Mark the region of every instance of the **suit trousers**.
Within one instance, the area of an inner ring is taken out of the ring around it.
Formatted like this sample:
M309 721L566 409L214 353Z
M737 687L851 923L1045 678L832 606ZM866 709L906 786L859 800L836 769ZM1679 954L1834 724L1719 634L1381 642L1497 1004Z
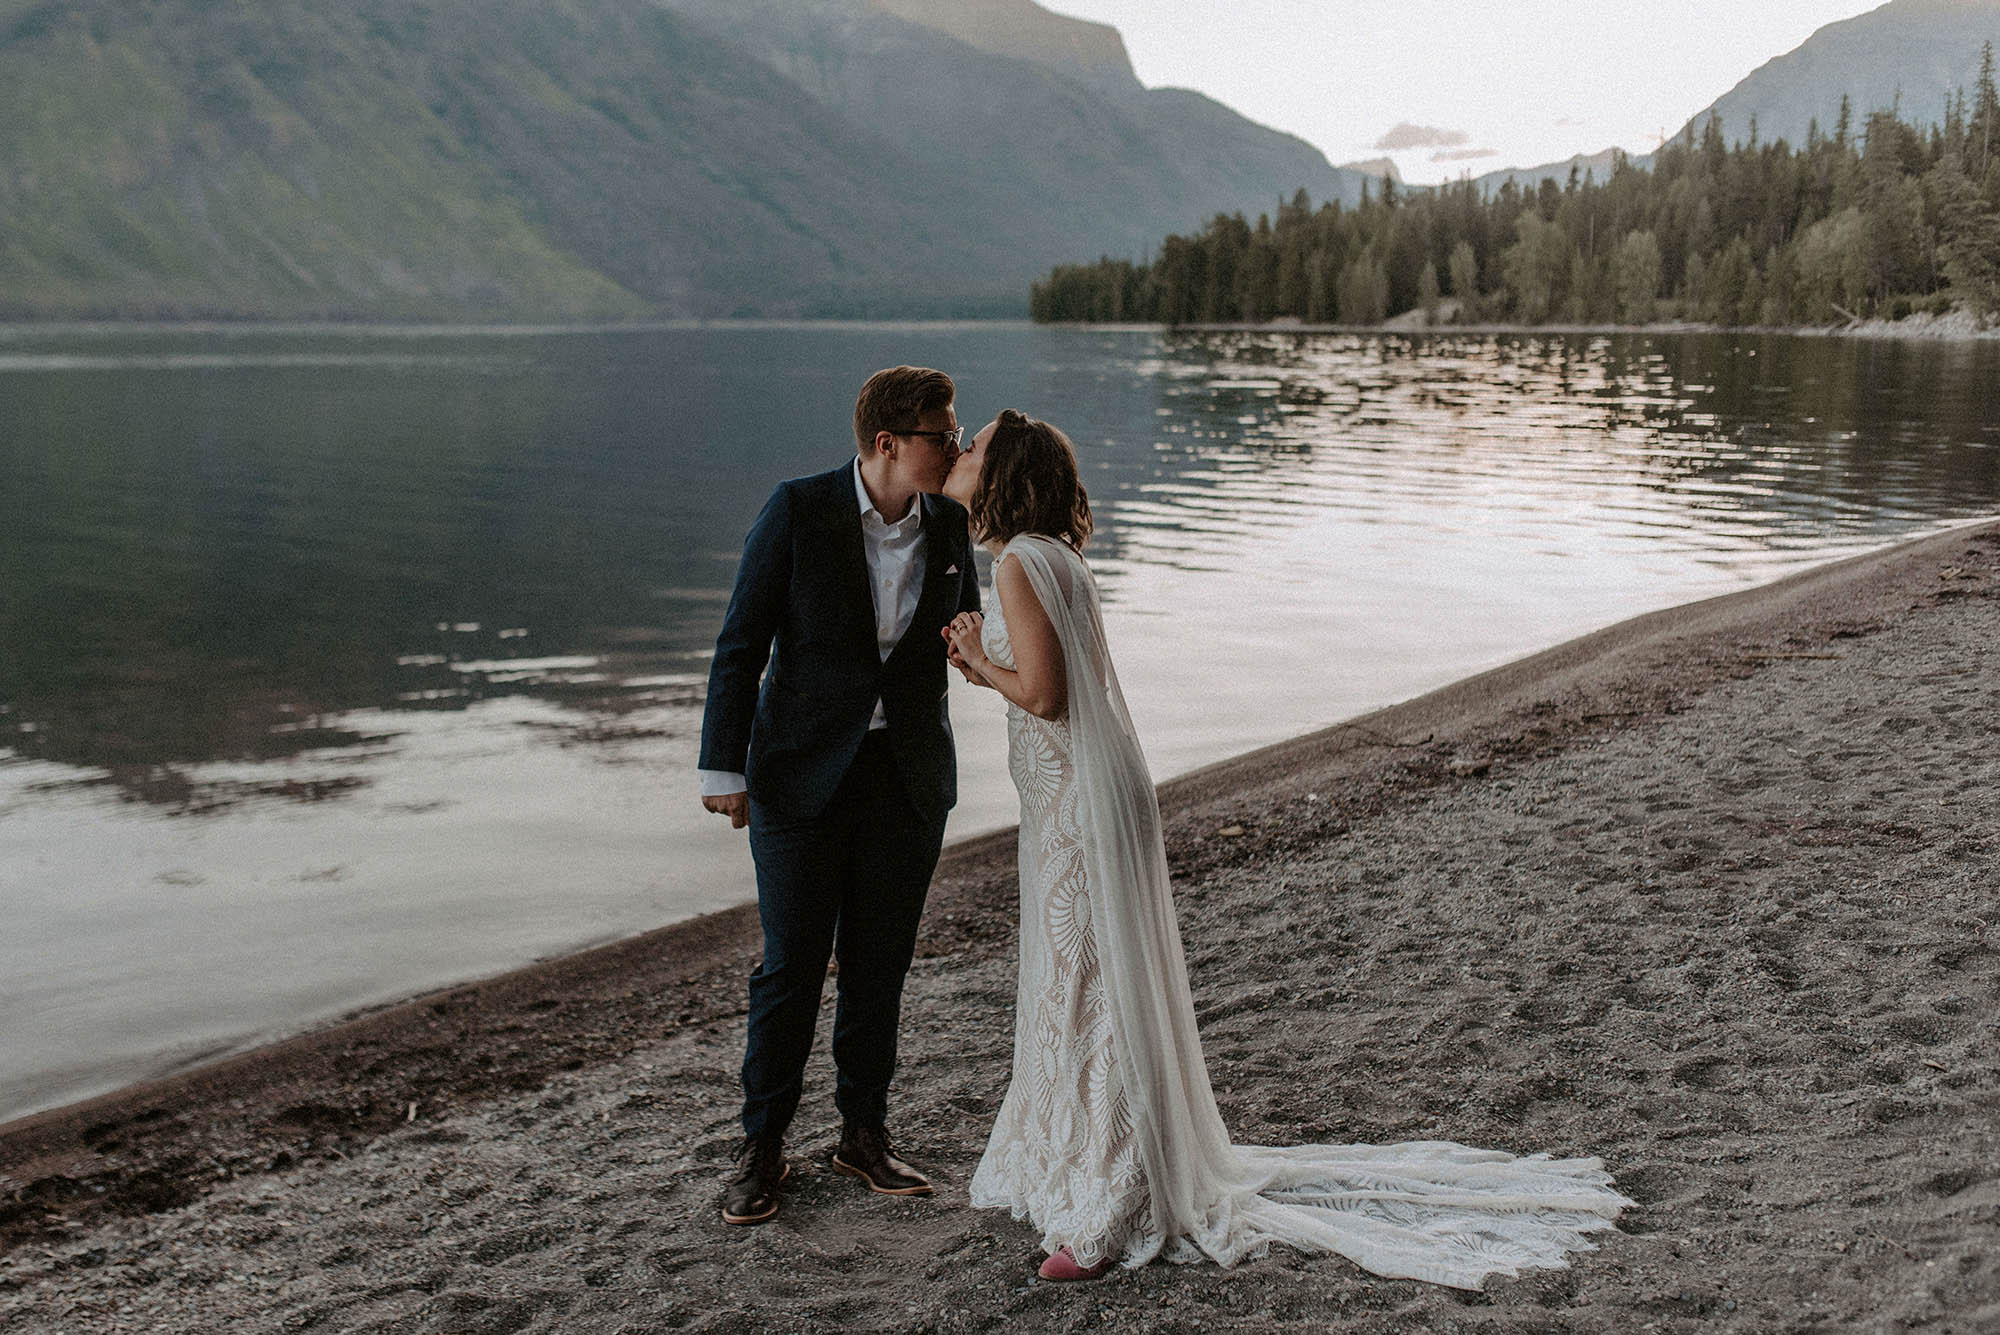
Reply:
M832 1050L837 1072L835 1102L845 1121L879 1127L885 1122L887 1090L894 1074L901 997L928 888L941 850L945 818L921 815L908 798L886 729L868 734L825 811L808 820L791 819L751 802L749 840L756 868L764 956L749 981L748 1037L742 1075L744 1133L750 1138L782 1137L799 1104L830 957L838 960Z

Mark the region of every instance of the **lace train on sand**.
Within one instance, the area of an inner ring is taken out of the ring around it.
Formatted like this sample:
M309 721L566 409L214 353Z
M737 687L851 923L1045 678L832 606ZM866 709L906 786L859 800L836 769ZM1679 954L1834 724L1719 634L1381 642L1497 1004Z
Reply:
M1067 1245L1085 1268L1111 1256L1136 1267L1158 1256L1233 1264L1278 1242L1311 1251L1334 1251L1379 1274L1476 1289L1487 1275L1563 1264L1626 1205L1598 1160L1521 1157L1444 1142L1274 1148L1230 1145L1206 1079L1173 911L1152 786L1105 649L1095 587L1081 559L1060 544L1029 536L1012 543L1062 644L1069 685L1070 715L1053 723L1008 707L1009 768L1020 795L1021 954L1013 1076L970 1190L974 1206L1004 1208L1040 1227L1045 1250ZM984 647L996 663L1012 666L1012 649L999 599L988 600Z

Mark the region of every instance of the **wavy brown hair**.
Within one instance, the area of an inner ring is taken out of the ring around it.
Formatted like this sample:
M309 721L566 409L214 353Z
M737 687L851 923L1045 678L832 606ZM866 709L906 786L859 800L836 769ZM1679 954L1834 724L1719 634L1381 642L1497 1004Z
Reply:
M1000 412L985 450L979 478L968 511L981 541L1005 542L1021 534L1037 534L1059 539L1080 553L1092 530L1093 521L1086 490L1081 482L1074 447L1066 435L1053 425L1010 409Z

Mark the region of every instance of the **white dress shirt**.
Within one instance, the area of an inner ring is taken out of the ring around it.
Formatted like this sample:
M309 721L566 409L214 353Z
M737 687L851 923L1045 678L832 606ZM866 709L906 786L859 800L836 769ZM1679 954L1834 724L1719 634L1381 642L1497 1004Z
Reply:
M921 496L913 496L907 513L895 521L886 520L867 493L857 455L853 468L880 659L885 662L909 627L920 599L925 541L921 525ZM746 776L734 772L700 770L702 796L723 796L746 790ZM869 726L870 731L887 727L884 704L878 696Z

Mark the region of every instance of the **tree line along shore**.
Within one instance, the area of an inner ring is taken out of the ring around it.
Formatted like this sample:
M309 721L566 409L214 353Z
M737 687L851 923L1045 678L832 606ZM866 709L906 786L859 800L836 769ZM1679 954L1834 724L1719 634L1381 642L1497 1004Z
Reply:
M1510 181L1488 193L1468 179L1433 189L1404 189L1388 176L1354 208L1331 202L1314 209L1304 190L1252 225L1240 214L1215 216L1197 235L1168 235L1150 258L1058 266L1031 287L1030 313L1037 322L1259 323L1282 318L1318 324L1370 325L1414 311L1427 323L1635 324L1674 319L1722 325L1802 326L1964 311L1983 321L2000 313L2000 104L1989 42L1973 89L1950 99L1938 124L1911 123L1894 108L1870 113L1857 128L1847 98L1830 133L1813 123L1803 147L1760 139L1753 119L1746 138L1729 144L1718 118L1662 147L1647 168L1619 154L1604 181L1572 168L1565 185L1546 177L1532 190Z

